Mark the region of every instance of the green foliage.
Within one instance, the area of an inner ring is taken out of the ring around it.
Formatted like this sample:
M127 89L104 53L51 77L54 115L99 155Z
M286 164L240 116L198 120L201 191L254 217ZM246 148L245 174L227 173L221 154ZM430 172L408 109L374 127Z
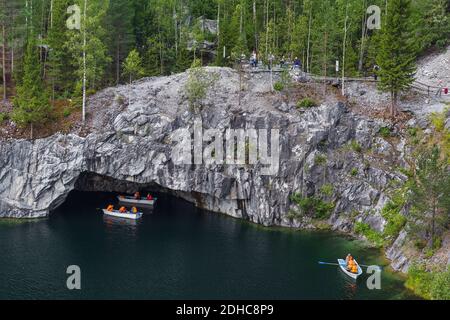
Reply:
M309 108L316 107L317 105L317 104L313 99L309 98L305 98L300 100L297 102L297 108Z
M185 91L188 98L189 103L192 109L197 111L201 110L202 105L202 101L206 96L208 91L214 84L217 80L217 75L209 75L201 66L201 62L198 60L194 60L191 69L188 70L188 80L185 86Z
M333 195L334 189L332 184L325 184L320 188L320 192L324 195L328 197L331 197Z
M390 128L386 127L382 127L381 129L380 127L379 134L384 138L386 138L390 137L391 133L391 132Z
M430 120L434 127L437 132L443 132L445 128L446 115L445 111L444 113L437 113L435 112L430 115Z
M384 239L382 234L372 229L369 224L361 222L356 222L354 226L354 231L356 234L360 234L364 236L367 240L377 247L382 247L384 244Z
M406 224L406 219L400 212L404 205L405 205L405 201L403 197L399 195L393 197L393 200L389 201L384 207L381 212L382 217L387 221L383 234L386 237L390 237L391 239L395 238Z
M123 74L127 76L129 76L130 82L131 83L134 78L137 77L141 76L144 74L144 70L142 66L142 60L137 50L133 49L129 54L123 64Z
M424 266L419 264L413 264L409 267L408 274L408 278L405 284L408 288L412 290L417 294L427 299L440 300L450 300L450 268L443 272L427 272Z
M327 163L327 159L325 155L319 154L318 153L315 157L314 162L314 164L318 166L325 165Z
M63 113L63 117L67 118L68 117L72 114L72 110L69 108L64 108Z
M284 86L282 82L276 82L274 85L274 90L278 91L282 91L284 90Z
M8 114L4 112L0 112L0 124L1 124L5 121L9 119L9 115Z
M12 119L21 126L25 126L43 123L46 121L51 109L45 89L41 80L40 63L38 57L38 51L34 41L34 35L31 34L28 41L27 50L25 54L23 76L21 84L17 88L17 95L14 100L14 107L12 115Z
M411 234L417 237L428 241L430 249L434 246L435 242L444 231L449 220L448 212L450 211L450 174L448 164L448 160L443 156L439 147L436 147L421 149L416 161L415 175L411 177L408 184L409 190L409 201L411 205L409 224Z
M352 170L350 172L351 176L355 177L356 176L357 176L359 172L357 168L352 168Z
M351 149L355 152L360 153L362 152L362 148L360 144L355 140L352 140L350 143L350 145Z
M414 76L416 69L415 63L417 50L416 41L414 34L411 7L411 0L389 0L387 7L388 15L382 30L380 41L380 48L377 58L377 63L381 69L378 72L380 78L379 89L390 93L392 101L391 114L393 117L396 113L396 105L399 93L408 89L414 81Z
M334 204L325 201L317 197L304 197L298 193L294 193L291 197L291 201L295 203L306 215L311 216L317 219L325 219L329 218L331 214L334 209Z
M101 88L106 82L105 78L107 67L112 60L108 53L108 48L106 44L106 40L108 32L105 28L106 24L106 16L109 5L109 0L87 1L86 19L84 19L84 0L78 0L74 2L82 9L81 26L81 30L68 30L67 35L68 39L65 45L65 47L71 55L78 81L82 80L84 75L83 52L86 52L86 68L87 88ZM75 94L81 94L80 90L75 90ZM84 47L84 35L86 35L86 44Z

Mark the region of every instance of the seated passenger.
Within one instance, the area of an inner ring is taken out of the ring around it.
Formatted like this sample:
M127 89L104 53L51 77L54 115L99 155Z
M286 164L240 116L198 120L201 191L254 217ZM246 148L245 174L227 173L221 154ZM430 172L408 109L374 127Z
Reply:
M138 212L137 208L135 207L134 206L131 210L131 211L133 214L137 214Z
M140 200L141 196L139 192L137 192L134 194L134 198L137 200Z
M105 209L109 212L112 212L114 210L114 206L112 205L108 205L107 209Z
M120 213L126 213L127 211L125 207L121 207L119 210Z
M147 200L149 200L149 201L153 200L153 196L152 198L151 194L148 194L147 196Z

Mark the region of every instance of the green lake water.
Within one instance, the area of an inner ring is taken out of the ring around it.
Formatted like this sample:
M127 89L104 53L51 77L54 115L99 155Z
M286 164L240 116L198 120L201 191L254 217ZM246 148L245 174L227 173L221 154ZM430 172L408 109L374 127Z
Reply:
M167 195L159 195L158 206L152 211L147 211L142 219L136 223L105 217L96 209L114 201L114 195L74 192L69 197L65 204L45 219L28 221L10 220L0 220L0 299L234 299L401 299L416 298L404 288L404 280L400 275L383 270L381 280L381 290L369 290L366 285L366 273L356 281L349 278L336 266L318 265L318 261L334 262L350 252L363 264L387 264L379 250L365 248L360 242L327 232L308 232L277 228L266 228L221 215L196 209L193 205ZM81 269L81 290L68 290L66 286L66 270L69 265L78 265Z

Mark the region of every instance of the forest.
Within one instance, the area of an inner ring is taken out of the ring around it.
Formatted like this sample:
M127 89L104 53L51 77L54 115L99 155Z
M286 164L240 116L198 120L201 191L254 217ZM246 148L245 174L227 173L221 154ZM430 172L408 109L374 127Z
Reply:
M10 109L0 114L0 118L12 117L19 125L26 125L47 121L54 105L70 99L72 106L84 108L86 97L100 89L128 82L140 77L166 75L186 71L197 58L202 65L233 66L238 58L256 52L260 61L267 63L269 55L273 54L277 63L283 56L286 60L300 59L304 71L319 75L334 75L337 60L347 76L366 76L372 74L374 66L381 66L381 75L387 82L381 85L396 99L399 91L408 85L413 77L415 59L430 50L443 49L450 41L450 2L446 0L49 0L0 0L0 63L3 103L9 100ZM369 28L366 22L371 15L367 8L371 6L378 6L380 13L379 28Z

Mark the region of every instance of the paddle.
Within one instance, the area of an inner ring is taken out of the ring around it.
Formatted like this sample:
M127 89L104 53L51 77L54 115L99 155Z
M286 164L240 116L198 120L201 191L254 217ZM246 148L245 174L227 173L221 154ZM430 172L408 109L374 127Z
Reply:
M319 261L318 263L324 265L332 265L339 266L341 265L337 263L333 263L323 262ZM368 268L369 267L371 266L360 264L359 265L359 266ZM377 266L375 267L379 268L377 269L381 271L382 269L381 267Z

